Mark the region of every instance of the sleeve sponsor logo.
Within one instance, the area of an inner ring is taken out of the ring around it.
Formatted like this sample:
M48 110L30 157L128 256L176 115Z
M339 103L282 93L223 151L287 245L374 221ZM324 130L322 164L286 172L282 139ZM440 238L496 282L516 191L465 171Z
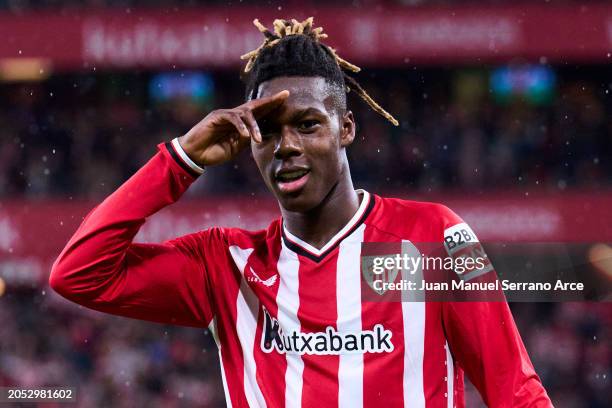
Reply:
M478 239L473 231L467 223L460 223L448 228L444 230L444 243L447 251L450 255L473 243L479 243Z
M444 246L448 255L455 259L455 264L459 264L463 265L461 269L455 268L455 271L463 281L468 281L493 270L493 267L490 261L476 235L469 225L465 223L460 223L448 228L444 230ZM472 267L465 267L470 264Z

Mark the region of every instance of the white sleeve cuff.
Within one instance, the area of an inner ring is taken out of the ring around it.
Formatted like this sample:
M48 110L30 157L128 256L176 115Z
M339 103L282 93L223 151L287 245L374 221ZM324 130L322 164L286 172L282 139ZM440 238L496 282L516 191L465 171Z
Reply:
M171 143L179 157L194 171L199 174L203 174L205 169L197 164L191 159L189 157L183 149L179 143L178 138L174 138Z

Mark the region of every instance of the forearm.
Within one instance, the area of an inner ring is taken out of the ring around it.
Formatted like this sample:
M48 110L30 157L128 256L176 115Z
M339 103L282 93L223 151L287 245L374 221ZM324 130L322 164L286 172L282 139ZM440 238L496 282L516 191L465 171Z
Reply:
M179 162L180 158L169 144L160 144L158 153L127 181L88 214L53 265L50 278L50 285L62 295L76 301L104 295L110 281L121 271L128 250L135 236L147 217L178 200L196 178L198 173L188 170Z
M448 341L452 352L479 391L487 405L491 407L552 407L550 400L535 371L529 358L508 306L506 302L450 302L443 304L443 320Z

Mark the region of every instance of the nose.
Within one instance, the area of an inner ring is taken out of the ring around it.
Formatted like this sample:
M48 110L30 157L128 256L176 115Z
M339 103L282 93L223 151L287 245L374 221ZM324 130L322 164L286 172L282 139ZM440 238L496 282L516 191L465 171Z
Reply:
M283 126L283 127L277 140L274 152L274 158L281 160L289 158L289 157L298 156L302 154L302 148L301 141L298 135L295 134L289 126Z

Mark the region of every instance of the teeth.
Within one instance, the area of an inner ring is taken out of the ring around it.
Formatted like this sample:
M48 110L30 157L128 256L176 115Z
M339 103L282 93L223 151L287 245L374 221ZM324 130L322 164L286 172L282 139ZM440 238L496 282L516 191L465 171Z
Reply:
M278 176L279 179L286 180L296 179L299 178L307 173L307 171L303 170L295 170L297 171L293 171L280 174Z

